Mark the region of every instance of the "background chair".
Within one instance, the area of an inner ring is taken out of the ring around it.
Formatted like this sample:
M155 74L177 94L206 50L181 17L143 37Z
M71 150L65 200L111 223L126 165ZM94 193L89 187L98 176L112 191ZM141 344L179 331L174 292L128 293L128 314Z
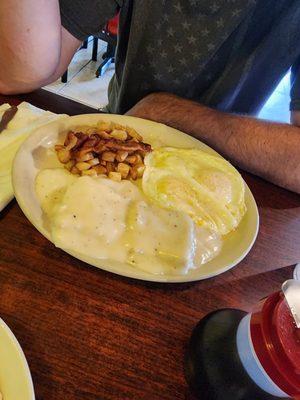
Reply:
M67 83L68 77L68 68L63 75L62 74L61 81L63 83ZM87 49L88 45L88 39L84 40L86 41L83 41L82 45L79 50L83 49Z
M115 59L115 53L117 42L118 29L119 21L119 13L114 18L109 21L98 35L94 36L93 43L93 49L92 60L97 62L98 44L98 38L106 42L107 42L107 47L105 52L102 57L103 61L100 65L96 71L96 77L102 76L111 63L113 63Z
M107 43L107 47L105 52L102 57L103 61L102 62L96 71L96 77L102 76L111 63L113 63L115 59L115 53L117 42L118 29L119 19L119 12L114 18L108 21L108 22L98 35L93 37L93 43L92 60L97 62L98 44L98 40L101 39ZM61 78L61 83L66 83L68 79L68 71L67 69ZM83 49L88 47L88 40L85 40L79 50Z

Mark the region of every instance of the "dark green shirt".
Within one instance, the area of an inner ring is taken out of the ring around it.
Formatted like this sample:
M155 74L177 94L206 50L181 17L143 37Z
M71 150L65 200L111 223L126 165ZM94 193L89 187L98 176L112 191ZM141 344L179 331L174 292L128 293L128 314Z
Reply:
M118 0L60 0L63 26L76 37L81 40L90 35L97 35L101 27L120 9L119 37L116 60L116 72L110 84L108 109L114 113L124 113L139 100L149 93L159 91L166 91L227 111L256 114L289 67L296 62L300 54L300 36L299 32L300 10L299 1L293 0ZM297 91L294 86L294 102L297 103Z

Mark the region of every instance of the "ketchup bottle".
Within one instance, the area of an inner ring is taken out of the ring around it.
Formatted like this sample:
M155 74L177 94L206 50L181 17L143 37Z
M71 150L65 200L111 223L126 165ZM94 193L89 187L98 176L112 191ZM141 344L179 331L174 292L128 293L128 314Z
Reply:
M282 291L273 294L259 302L255 307L252 313L248 314L240 310L230 309L219 310L209 314L200 321L193 331L188 347L185 360L185 376L191 390L200 400L272 400L286 398L300 399L300 330L295 323L296 310L299 318L300 292L300 284L295 282L294 288L294 307L291 308Z

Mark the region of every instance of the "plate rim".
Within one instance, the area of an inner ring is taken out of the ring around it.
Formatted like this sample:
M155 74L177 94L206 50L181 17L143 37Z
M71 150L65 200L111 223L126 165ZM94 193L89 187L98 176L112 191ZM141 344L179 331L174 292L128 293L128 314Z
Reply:
M24 352L18 340L12 330L4 320L0 317L0 329L2 329L5 333L7 337L16 348L21 358L23 368L22 368L25 373L26 379L28 384L30 400L35 400L35 394L33 382L32 377L30 370L29 365Z

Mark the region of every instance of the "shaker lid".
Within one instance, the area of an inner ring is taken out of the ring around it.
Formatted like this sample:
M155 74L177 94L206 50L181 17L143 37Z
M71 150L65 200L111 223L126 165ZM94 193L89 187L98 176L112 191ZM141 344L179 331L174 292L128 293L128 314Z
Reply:
M275 384L291 397L300 397L300 331L297 327L288 304L282 292L277 292L266 299L261 305L261 310L258 310L252 314L250 322L250 333L254 349L259 360L266 372Z
M294 279L290 279L286 281L285 281L282 286L282 290L289 307L295 322L297 328L300 328L300 281L298 281Z

